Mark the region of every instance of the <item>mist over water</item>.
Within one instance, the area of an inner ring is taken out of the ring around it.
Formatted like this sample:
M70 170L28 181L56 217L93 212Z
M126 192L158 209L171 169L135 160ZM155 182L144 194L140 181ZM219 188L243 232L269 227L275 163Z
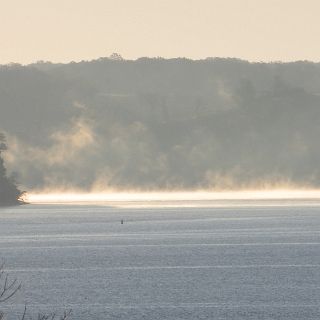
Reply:
M0 61L38 61L24 65L15 62L0 66L0 320L143 320L320 320L320 61L319 0L298 1L286 0L154 0L0 1ZM109 55L112 47L121 52ZM212 53L223 57L209 57Z
M82 193L129 190L137 192L215 190L316 189L320 187L320 150L318 146L320 111L320 64L308 62L284 63L251 63L235 59L210 59L195 61L184 59L153 59L143 58L133 61L120 59L103 58L88 62L64 64L38 63L27 66L12 65L0 67L0 130L6 134L9 148L5 155L6 164L10 172L17 172L16 177L23 187L32 193L36 191L73 190Z
M127 208L150 208L191 207L211 208L228 207L242 207L291 206L320 206L320 190L285 190L239 191L211 192L199 191L187 192L183 191L179 192L117 192L83 193L66 191L62 193L29 193L26 200L33 204L51 204L102 205Z

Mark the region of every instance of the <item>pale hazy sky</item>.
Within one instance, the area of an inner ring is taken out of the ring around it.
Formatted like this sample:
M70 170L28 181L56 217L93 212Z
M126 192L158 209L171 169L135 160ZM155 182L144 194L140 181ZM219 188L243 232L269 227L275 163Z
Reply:
M87 60L109 55L113 52L119 52L124 58L133 59L142 56L149 56L203 58L210 56L235 57L256 61L284 60L282 61L305 60L320 61L320 0L0 0L0 63L16 62L27 63L39 60L62 61L60 62Z

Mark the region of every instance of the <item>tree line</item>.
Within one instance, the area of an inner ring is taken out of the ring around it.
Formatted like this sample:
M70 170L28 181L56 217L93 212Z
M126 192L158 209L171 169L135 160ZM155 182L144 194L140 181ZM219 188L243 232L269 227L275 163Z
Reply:
M31 189L79 189L89 191L95 189L145 190L254 188L290 186L320 188L320 149L318 140L320 135L320 64L303 61L291 63L252 63L236 59L206 59L197 61L185 59L155 59L143 58L133 61L121 59L102 58L97 60L65 64L38 63L26 66L11 65L0 67L0 129L7 133L10 143L6 165L9 171L19 171L19 182Z
M7 150L7 146L4 134L0 133L0 206L5 206L21 204L24 203L22 199L24 194L18 187L16 183L14 178L8 176L7 172L2 155L3 152Z

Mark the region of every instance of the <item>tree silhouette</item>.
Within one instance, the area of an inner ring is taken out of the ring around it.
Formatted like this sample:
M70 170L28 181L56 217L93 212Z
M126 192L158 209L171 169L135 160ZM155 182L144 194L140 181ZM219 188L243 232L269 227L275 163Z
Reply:
M20 191L17 186L15 181L12 177L8 177L4 162L2 155L2 154L7 148L6 140L4 134L0 133L0 206L2 206L22 204L23 202L22 198L24 194L24 192Z
M12 299L21 288L22 286L20 282L19 282L17 278L10 278L8 274L5 270L5 266L3 262L0 266L0 320L5 320L5 312L1 311L1 307L8 301ZM66 310L60 315L55 313L43 314L39 313L35 319L40 320L65 320L69 319L72 313L72 310ZM27 319L32 320L33 318L27 314L27 307L25 306L23 313L19 320L25 320Z

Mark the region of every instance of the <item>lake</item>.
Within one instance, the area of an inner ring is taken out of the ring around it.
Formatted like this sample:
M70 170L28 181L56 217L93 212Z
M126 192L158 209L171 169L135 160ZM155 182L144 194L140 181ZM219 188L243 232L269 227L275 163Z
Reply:
M21 314L26 303L30 314L73 309L72 319L170 319L174 320L181 319L320 319L320 205L316 202L279 202L237 203L227 202L219 206L197 203L191 207L177 204L171 206L160 203L156 205L117 206L102 204L40 204L0 209L0 258L5 260L7 270L12 278L18 278L23 284L22 290L2 309L10 313L9 319L16 319L16 315Z

